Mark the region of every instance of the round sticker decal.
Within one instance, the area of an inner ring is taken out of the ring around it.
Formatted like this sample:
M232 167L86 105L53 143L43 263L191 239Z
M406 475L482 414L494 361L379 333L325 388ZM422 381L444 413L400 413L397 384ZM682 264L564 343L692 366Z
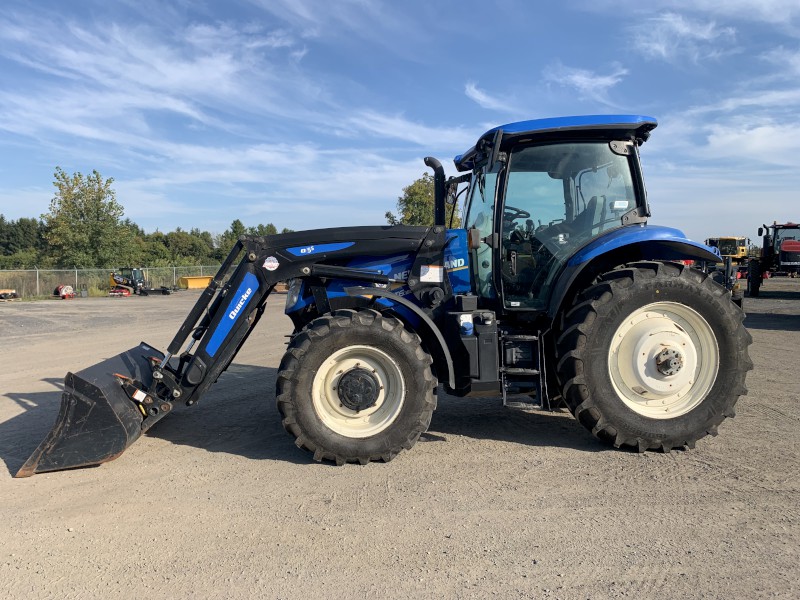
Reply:
M275 271L279 266L279 262L275 257L271 256L267 257L263 265L264 268L270 271Z

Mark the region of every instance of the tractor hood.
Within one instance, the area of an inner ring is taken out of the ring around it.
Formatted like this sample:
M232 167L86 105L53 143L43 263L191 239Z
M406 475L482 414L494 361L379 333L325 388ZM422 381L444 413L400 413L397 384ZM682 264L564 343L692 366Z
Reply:
M800 241L796 240L784 240L780 246L780 251L785 252L800 253Z

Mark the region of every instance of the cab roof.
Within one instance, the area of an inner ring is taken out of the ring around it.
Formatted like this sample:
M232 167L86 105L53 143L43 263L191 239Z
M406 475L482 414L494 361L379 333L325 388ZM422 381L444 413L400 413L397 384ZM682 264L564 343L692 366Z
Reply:
M637 139L640 143L646 141L651 131L658 125L654 117L635 115L584 115L537 119L515 122L495 127L485 132L474 146L464 153L455 157L454 162L458 171L469 171L484 158L494 139L500 132L501 138L501 148L521 140L529 140L577 139Z

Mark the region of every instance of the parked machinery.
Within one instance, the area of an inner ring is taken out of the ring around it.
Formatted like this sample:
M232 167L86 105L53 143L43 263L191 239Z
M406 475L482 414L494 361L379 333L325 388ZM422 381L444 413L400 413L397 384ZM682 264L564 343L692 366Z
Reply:
M775 275L785 275L791 277L796 277L800 271L800 227L797 223L791 222L780 224L774 221L772 225L762 225L758 230L758 234L762 239L762 245L760 256L750 259L748 265L748 291L750 296L757 297L760 293L760 288L765 278Z
M124 267L117 271L110 273L110 296L122 296L139 295L146 296L152 294L170 295L170 289L164 286L157 288L150 287L149 283L145 278L145 273L143 269Z

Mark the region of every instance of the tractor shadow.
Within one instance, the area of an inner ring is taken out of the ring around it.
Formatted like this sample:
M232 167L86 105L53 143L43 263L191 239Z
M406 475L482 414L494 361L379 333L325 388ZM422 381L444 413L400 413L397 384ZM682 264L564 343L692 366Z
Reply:
M0 458L5 464L12 477L43 440L54 424L59 411L63 386L63 380L55 378L48 378L41 380L53 386L53 391L27 393L5 392L4 395L24 411L18 415L0 423Z
M196 447L208 451L238 455L251 459L266 459L298 464L315 464L310 453L297 448L292 437L284 430L275 400L276 368L233 364L195 407L178 409L151 429L146 435L168 441L177 445ZM494 440L534 446L557 446L592 452L604 451L609 448L592 436L566 412L531 411L524 409L504 408L500 399L457 398L440 391L437 408L428 431L420 437L420 443L446 443L449 436Z
M744 324L747 329L758 330L783 331L800 331L800 314L762 313L754 313L748 312L744 321Z
M276 368L234 364L194 407L177 407L173 413L158 423L136 443L140 443L148 437L164 440L176 445L194 447L208 451L238 455L252 459L266 459L298 464L312 464L311 454L297 448L291 436L284 431L275 402ZM420 437L420 443L447 443L450 436L499 441L525 445L565 447L588 452L603 451L609 449L593 437L566 412L556 411L551 412L503 407L500 398L457 398L440 391L437 408L428 431ZM54 425L61 402L62 380L48 380L54 391L30 393L5 392L5 396L24 409L20 414L0 424L0 458L13 477Z
M447 436L461 436L478 440L489 440L538 447L557 447L589 452L600 452L610 450L608 446L602 443L575 420L566 408L557 408L551 411L525 406L519 407L513 406L503 407L501 398L462 398L451 396L440 390L438 397L438 405L427 433L421 435L420 442L447 442Z
M776 300L800 300L800 292L794 290L776 289L764 289L762 286L759 296L754 298L748 295L745 296L745 303L760 302L766 302Z

